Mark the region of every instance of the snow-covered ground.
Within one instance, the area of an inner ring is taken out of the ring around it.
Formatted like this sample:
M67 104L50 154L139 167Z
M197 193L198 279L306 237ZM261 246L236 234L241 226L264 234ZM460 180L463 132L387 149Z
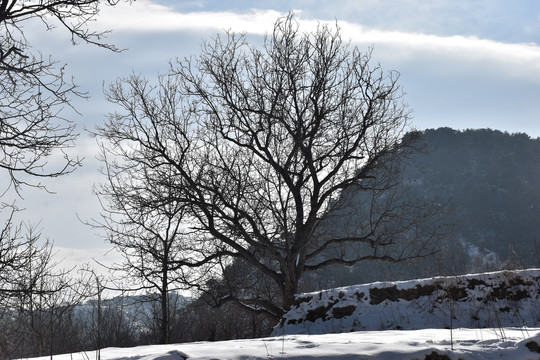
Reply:
M540 360L540 269L516 270L452 277L440 277L408 281L376 283L346 287L299 295L295 304L275 329L273 337L259 339L146 346L131 348L108 348L101 351L101 360L141 360L224 359L233 360L264 359L413 360L462 360L489 359ZM98 360L96 352L53 356L53 360Z
M532 348L540 343L540 328L501 328L499 329L457 329L453 331L442 329L370 331L336 334L314 335L291 335L257 339L215 342L205 342L169 345L142 346L133 348L108 348L101 351L101 360L181 360L187 358L193 360L203 360L218 359L227 360L284 359L300 360L305 359L368 360L422 360L426 359L477 360L484 359L539 360L540 353L529 350L528 346ZM95 352L82 353L53 356L53 360L97 360ZM433 353L448 357L434 357ZM45 357L40 360L50 359Z

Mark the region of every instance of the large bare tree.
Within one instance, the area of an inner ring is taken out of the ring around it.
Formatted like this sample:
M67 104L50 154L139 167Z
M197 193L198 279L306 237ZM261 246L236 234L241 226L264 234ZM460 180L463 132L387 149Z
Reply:
M124 163L140 163L157 175L148 180L149 187L173 181L177 183L176 200L189 206L183 221L205 238L189 244L203 246L196 261L200 264L218 257L226 267L227 259L240 258L277 287L281 295L280 302L270 301L247 291L236 295L240 304L276 319L292 304L303 274L333 264L352 265L361 261L374 260L397 262L430 254L438 232L426 230L425 224L433 214L419 203L405 201L393 191L399 182L399 160L410 147L402 136L408 131L410 118L396 72L385 73L379 65L371 65L371 51L363 52L343 41L338 28L320 24L314 32L302 32L293 14L277 20L272 34L266 36L262 47L250 44L245 36L229 32L203 44L200 55L173 63L168 74L155 86L137 76L119 80L110 86L106 96L120 108L97 132L109 153L118 155L106 163L107 170ZM343 217L350 212L347 204L357 206L359 222L344 222ZM174 169L174 173L164 178L156 168ZM166 200L158 195L156 202Z

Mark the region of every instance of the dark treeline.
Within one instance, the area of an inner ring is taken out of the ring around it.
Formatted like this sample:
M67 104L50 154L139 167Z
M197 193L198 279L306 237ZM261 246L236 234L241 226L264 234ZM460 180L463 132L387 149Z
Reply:
M94 354L88 354L98 348L115 347L130 347L140 345L160 343L160 302L158 296L119 296L105 301L89 300L80 303L54 305L40 309L2 309L0 320L2 327L0 334L0 358L5 359L34 357L76 352L87 352L88 358L95 358ZM169 296L169 319L171 343L177 343L207 340L220 340L266 336L271 330L270 324L262 318L242 311L233 304L228 303L218 308L212 305L204 298L192 300L172 292Z
M515 265L534 266L539 264L540 258L540 225L537 221L540 217L540 194L538 182L540 175L540 139L531 139L527 134L510 134L492 130L469 130L461 132L446 128L426 131L423 137L429 152L426 156L418 156L419 162L425 170L417 172L419 179L423 178L425 182L423 188L451 202L454 209L452 221L455 225L453 237L494 253L499 259L499 266L504 262L519 261ZM407 176L413 179L415 173L411 171Z

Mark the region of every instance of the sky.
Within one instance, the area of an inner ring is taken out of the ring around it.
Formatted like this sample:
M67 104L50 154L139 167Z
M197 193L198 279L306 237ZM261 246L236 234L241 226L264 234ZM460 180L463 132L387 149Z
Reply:
M141 74L151 79L166 71L169 61L200 53L200 43L228 30L247 33L251 42L260 43L264 34L270 32L277 18L293 10L302 30L312 30L319 23L339 23L343 37L362 50L373 48L373 62L379 62L384 70L397 70L400 74L400 83L406 93L405 99L413 113L412 125L417 129L448 127L457 129L490 128L504 131L526 133L535 138L540 136L540 2L536 0L356 0L231 1L212 0L137 0L131 3L122 2L116 7L103 7L99 17L91 25L94 30L112 30L106 41L126 50L118 53L83 44L72 46L69 35L60 29L45 32L42 24L32 23L25 26L28 39L35 49L67 65L66 69L90 96L88 100L72 99L80 115L65 112L75 122L81 135L71 153L84 159L83 166L70 175L44 183L54 194L27 188L16 202L27 210L19 217L28 223L37 224L43 236L54 242L58 260L66 267L98 259L104 262L113 261L117 256L114 252L104 255L110 247L103 239L103 235L82 223L99 217L100 205L91 188L105 180L99 171L96 142L87 132L103 122L107 113L115 110L104 98L102 89L119 77Z

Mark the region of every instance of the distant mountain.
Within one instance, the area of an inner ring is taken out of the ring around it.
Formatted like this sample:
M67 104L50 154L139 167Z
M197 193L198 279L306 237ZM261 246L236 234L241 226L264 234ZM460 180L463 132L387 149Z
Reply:
M408 264L389 265L374 262L360 264L346 269L332 268L321 275L328 283L339 286L382 280L396 280L438 275L453 275L477 272L540 266L540 139L533 139L525 134L513 134L487 129L459 131L448 128L426 130L413 135L419 135L416 144L420 151L410 155L403 165L401 191L411 193L433 204L444 204L447 210L443 220L449 226L448 234L438 246L440 251L430 258Z

